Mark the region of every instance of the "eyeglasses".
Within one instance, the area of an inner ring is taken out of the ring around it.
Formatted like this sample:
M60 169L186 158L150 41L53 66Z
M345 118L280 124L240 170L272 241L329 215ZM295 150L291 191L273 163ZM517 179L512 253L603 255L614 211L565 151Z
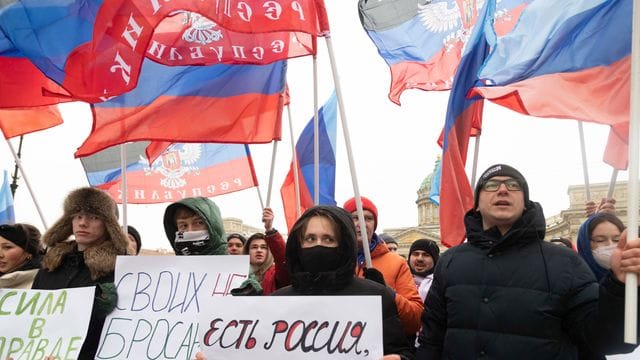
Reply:
M490 192L496 192L499 188L503 183L509 191L521 191L522 189L520 184L517 180L513 179L507 179L505 180L489 180L482 185L482 190Z

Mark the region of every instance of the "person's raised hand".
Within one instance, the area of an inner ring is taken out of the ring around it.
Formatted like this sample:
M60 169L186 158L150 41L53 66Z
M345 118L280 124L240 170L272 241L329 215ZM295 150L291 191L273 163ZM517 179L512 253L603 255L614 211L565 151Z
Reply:
M618 280L624 283L626 273L633 273L640 274L640 240L637 236L627 240L627 229L625 229L621 235L618 244L611 257L611 265L613 273Z
M603 212L610 213L615 215L616 213L616 207L615 209L616 200L613 198L602 198L600 203L596 211L597 213Z
M597 209L597 206L595 202L596 201L590 200L585 203L585 212L587 217L595 213Z
M272 208L263 208L262 221L264 225L265 231L269 231L273 229L273 224L274 216Z

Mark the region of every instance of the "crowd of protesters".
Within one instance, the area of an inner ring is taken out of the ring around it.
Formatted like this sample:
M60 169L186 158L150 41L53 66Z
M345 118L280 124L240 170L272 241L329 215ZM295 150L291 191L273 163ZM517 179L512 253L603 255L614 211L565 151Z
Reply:
M316 206L306 210L290 229L287 240L273 227L274 213L269 207L262 210L264 231L249 235L237 233L225 234L220 209L212 200L202 197L182 199L166 207L163 222L166 236L176 255L249 255L249 277L240 287L231 291L232 295L375 295L381 297L384 359L542 359L605 359L606 355L632 352L636 346L623 342L625 273L640 274L640 242L635 231L629 234L616 214L614 199L604 199L598 206L593 201L586 204L587 218L580 227L576 243L567 238L555 238L545 242L545 220L541 205L530 199L527 179L510 165L498 164L490 167L481 175L476 185L473 208L465 214L466 242L442 252L436 241L424 238L411 242L408 254L400 256L397 241L387 234L377 235L378 208L370 198L361 197L362 215L357 212L355 197L348 200L341 206ZM116 307L118 293L113 283L116 257L120 255L139 255L142 247L141 234L130 225L125 233L119 224L117 204L103 191L87 187L71 191L64 201L62 216L43 235L30 224L0 225L0 288L53 289L96 286L88 333L80 351L80 359L94 359L105 317ZM363 244L368 244L371 266L367 265Z

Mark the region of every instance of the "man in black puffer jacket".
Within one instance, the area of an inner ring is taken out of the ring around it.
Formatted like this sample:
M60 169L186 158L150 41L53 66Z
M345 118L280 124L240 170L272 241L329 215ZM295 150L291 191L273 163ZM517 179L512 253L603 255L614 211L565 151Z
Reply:
M434 275L434 282L426 299L417 359L579 359L594 353L607 354L629 352L636 346L623 343L624 303L624 284L617 279L624 279L625 268L619 265L598 284L590 270L574 251L543 241L545 233L545 222L541 205L530 200L527 182L520 172L510 166L501 164L492 166L483 173L476 187L474 208L465 215L467 242L446 251L437 264ZM635 254L633 249L626 249L624 255Z

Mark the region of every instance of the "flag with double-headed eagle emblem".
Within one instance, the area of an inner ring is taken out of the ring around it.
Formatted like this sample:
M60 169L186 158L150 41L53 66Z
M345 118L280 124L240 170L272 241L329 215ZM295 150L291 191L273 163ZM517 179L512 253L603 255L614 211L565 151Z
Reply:
M126 145L126 187L128 203L159 203L176 201L184 198L197 196L212 197L257 186L258 184L248 146L244 144L182 143L171 145L150 164L145 154L148 142L137 142ZM118 203L122 203L122 175L120 147L112 147L91 156L80 158L90 185L107 191Z
M360 0L358 4L361 24L377 48L380 55L391 69L391 81L389 99L395 103L400 105L400 96L405 89L438 90L447 90L451 88L454 76L462 55L463 49L477 20L477 14L487 0ZM500 0L496 8L494 27L498 36L508 33L516 22L521 12L531 0Z

